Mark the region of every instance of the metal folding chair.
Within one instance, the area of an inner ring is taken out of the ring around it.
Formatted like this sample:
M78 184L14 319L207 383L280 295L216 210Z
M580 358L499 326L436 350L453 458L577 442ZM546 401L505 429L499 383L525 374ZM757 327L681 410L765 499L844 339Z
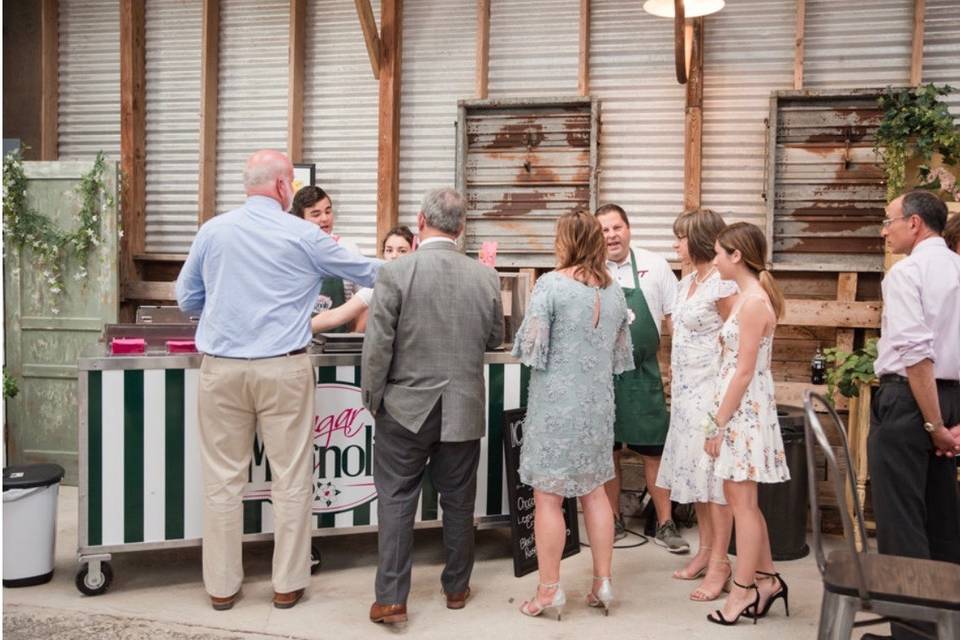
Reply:
M944 562L875 553L871 553L865 530L862 506L855 490L848 493L846 483L856 487L845 428L840 418L824 397L808 390L804 394L805 436L815 557L824 587L818 634L820 640L847 640L854 627L896 622L922 635L940 640L957 640L960 636L960 565ZM815 445L821 448L832 481L846 540L846 548L835 550L825 557L820 529L820 510L815 458ZM816 400L830 417L840 440L844 466L841 470L814 406ZM933 636L910 623L919 620L936 624L937 634ZM880 617L854 622L856 611L875 613ZM851 500L857 525L854 529L846 500Z

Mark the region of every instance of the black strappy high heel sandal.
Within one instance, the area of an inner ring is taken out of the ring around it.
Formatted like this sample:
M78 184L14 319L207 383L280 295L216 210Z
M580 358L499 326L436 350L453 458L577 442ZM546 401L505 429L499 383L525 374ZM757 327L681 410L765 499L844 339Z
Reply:
M780 590L770 596L764 605L763 609L755 611L757 618L762 618L767 615L774 601L781 598L783 599L786 616L789 617L788 588L780 573L770 573L756 570L756 574L764 576L766 578L774 579L778 581L780 585Z
M746 585L739 584L736 580L732 580L734 585L746 590L753 589L756 594L754 600L740 611L734 619L728 620L724 617L722 611L718 609L712 614L707 614L707 620L713 623L725 626L731 626L737 624L741 616L752 617L754 625L757 623L757 619L756 612L759 605L759 592L756 584ZM750 613L752 608L753 614Z

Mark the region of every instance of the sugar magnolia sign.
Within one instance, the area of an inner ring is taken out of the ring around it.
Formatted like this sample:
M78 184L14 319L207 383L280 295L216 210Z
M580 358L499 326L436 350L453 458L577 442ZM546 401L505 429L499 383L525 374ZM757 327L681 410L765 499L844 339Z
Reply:
M376 491L373 480L374 418L362 403L360 387L345 383L322 383L316 385L315 397L317 414L314 419L313 434L313 474L314 490L313 513L318 514L331 514L352 510L375 499ZM245 500L269 499L270 493L269 483L271 475L261 440L257 437L248 483L244 495Z

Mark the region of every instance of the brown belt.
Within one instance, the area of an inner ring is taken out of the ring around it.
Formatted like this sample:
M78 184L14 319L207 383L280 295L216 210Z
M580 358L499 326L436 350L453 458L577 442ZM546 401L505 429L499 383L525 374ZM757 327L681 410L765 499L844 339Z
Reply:
M205 354L210 355L216 358L243 360L249 361L291 356L301 355L307 353L306 347L298 349L283 354L260 357L242 357L222 356L214 354Z

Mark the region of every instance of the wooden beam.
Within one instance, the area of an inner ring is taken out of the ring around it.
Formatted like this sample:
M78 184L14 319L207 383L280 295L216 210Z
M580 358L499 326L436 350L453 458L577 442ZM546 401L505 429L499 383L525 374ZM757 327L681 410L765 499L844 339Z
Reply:
M303 162L304 95L306 36L306 12L307 4L306 0L290 0L289 49L288 118L288 155L293 163Z
M216 211L216 179L219 66L219 43L220 13L219 0L203 0L201 60L200 121L199 141L198 212L198 226L213 217Z
M145 137L146 129L145 106L145 10L144 3L138 0L120 0L120 108L121 168L123 173L122 198L122 223L121 258L120 262L121 282L127 282L138 279L134 255L143 252L145 244Z
M170 282L132 281L126 283L123 288L123 297L127 300L149 300L172 301L176 301L176 282Z
M590 92L590 32L591 10L590 0L580 0L579 27L579 55L578 88L579 95L584 96L588 96Z
M841 302L854 302L856 299L858 280L858 274L854 272L839 273L838 280L838 285L837 300ZM854 333L853 329L838 329L837 334L837 347L842 349L848 352L852 352L854 339Z
M925 1L926 0L914 0L913 32L912 41L911 71L910 82L911 86L919 86L922 81L923 53L924 43Z
M59 27L58 22L59 0L43 0L41 7L41 109L39 160L58 160L58 146L59 52Z
M704 19L700 17L692 20L692 42L690 68L686 85L686 100L684 130L684 183L683 206L686 211L701 207L702 167L702 118L703 96L703 57Z
M479 99L486 99L488 95L489 59L490 20L491 12L490 0L477 0L477 27L476 50L476 94Z
M377 218L377 247L381 246L387 232L397 224L399 196L399 139L401 95L402 21L402 0L383 0L381 7L381 49L382 61L379 80L379 116Z
M364 38L373 74L374 79L380 79L381 65L383 61L383 44L377 32L377 28L374 14L369 0L355 0L355 4ZM384 12L382 8L381 13L381 22L383 22Z
M805 0L796 0L795 33L794 81L794 89L799 90L803 88L804 80L805 35Z
M868 302L847 302L791 299L786 301L786 309L784 317L780 322L781 325L790 325L847 328L876 328L880 327L882 303L878 301Z

